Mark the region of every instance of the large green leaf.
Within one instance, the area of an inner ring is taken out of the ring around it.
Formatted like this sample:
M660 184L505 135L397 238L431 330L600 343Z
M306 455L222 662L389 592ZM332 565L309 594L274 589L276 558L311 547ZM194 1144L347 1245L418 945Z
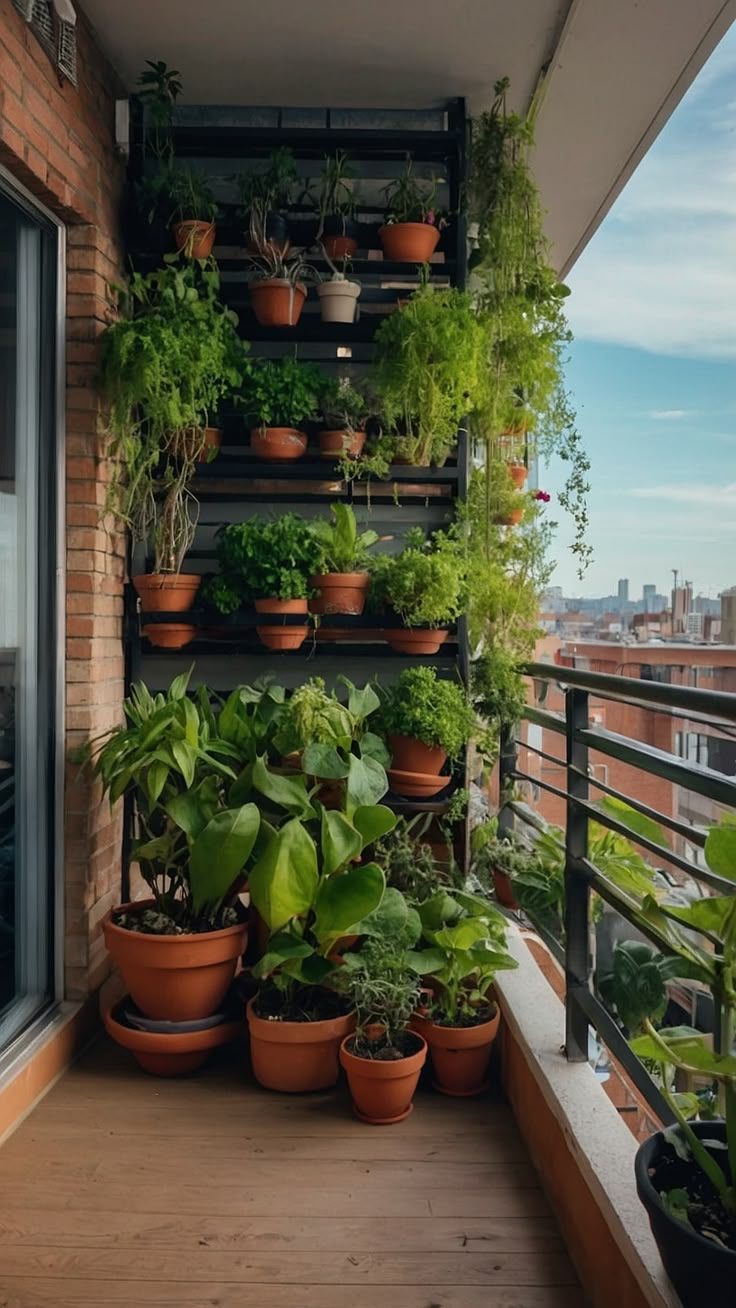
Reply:
M321 883L315 902L316 917L313 930L323 952L328 952L331 944L340 936L347 933L379 905L386 885L383 872L375 863L354 867Z
M389 766L391 762L391 754L382 738L372 731L365 731L362 736L360 742L361 753L364 758L371 757L385 768Z
M415 910L411 908L400 891L392 887L386 887L380 902L375 909L354 926L356 934L374 936L382 938L402 936L407 945L414 944L418 939L421 932L421 922Z
M385 769L376 760L369 757L363 759L351 754L349 762L349 770L347 784L348 811L351 815L358 808L376 805L388 790L388 783Z
M705 857L709 867L715 874L732 881L736 881L736 825L729 822L720 824L710 829L705 844Z
M263 979L283 966L288 960L305 958L313 953L313 947L302 938L288 931L284 931L271 936L266 947L266 951L259 961L254 965L252 971L254 976L259 979Z
M170 744L171 751L187 787L191 788L194 782L196 762L196 754L192 746L183 740L172 740Z
M344 760L337 748L332 745L317 743L312 743L307 745L303 752L302 759L302 770L308 776L323 779L337 780L347 778L349 770L348 763Z
M170 769L166 763L158 761L154 761L147 770L145 779L148 798L151 806L155 805L161 794L168 778Z
M598 802L597 807L603 812L627 826L634 837L638 834L654 842L664 846L668 844L667 836L663 828L657 823L648 817L640 813L625 802L612 796L604 796Z
M294 818L287 821L272 838L250 874L248 883L252 901L271 931L278 931L294 918L305 916L312 906L319 883L316 845L299 819Z
M434 935L434 942L436 946L449 951L467 951L478 941L487 938L488 929L485 923L479 918L466 918L452 926L446 926L437 931Z
M186 694L188 686L194 667L194 663L192 663L188 671L179 675L173 679L170 685L168 693L169 700L175 701L183 699Z
M175 823L192 839L196 838L204 828L208 820L208 816L204 811L197 791L189 790L173 798L166 806L166 811Z
M667 906L667 914L694 929L712 934L723 941L732 941L736 930L736 896L714 897L695 900L686 907Z
M279 807L283 808L294 817L310 818L317 816L308 798L306 777L302 775L285 775L275 772L268 768L263 756L257 756L252 767L251 781L254 788Z
M220 902L244 867L252 851L259 830L260 814L255 804L248 804L239 808L222 810L214 815L192 843L190 853L190 878L193 906L197 912L206 905Z
M323 875L329 877L359 856L362 848L362 842L360 834L350 822L338 811L323 809L321 817L321 870Z
M182 702L182 707L184 716L185 734L185 739L188 744L193 747L197 746L199 742L200 721L198 712L194 703L189 698L185 698Z
M727 1077L736 1077L736 1056L715 1053L706 1046L704 1036L688 1028L679 1027L659 1030L658 1034L670 1057L665 1057L662 1047L654 1038L648 1035L639 1036L631 1042L631 1047L638 1057L662 1061L679 1062L691 1070L721 1079Z
M398 817L386 805L369 805L356 808L352 817L353 824L360 834L364 847L373 843L395 828Z
M347 687L349 693L348 702L348 709L352 716L361 721L380 707L380 699L373 686L369 683L360 689L344 675L339 675L337 680Z

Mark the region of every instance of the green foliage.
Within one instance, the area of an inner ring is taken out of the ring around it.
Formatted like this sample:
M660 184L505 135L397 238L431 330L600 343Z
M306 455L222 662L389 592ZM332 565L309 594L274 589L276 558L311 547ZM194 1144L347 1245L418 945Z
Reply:
M368 937L358 953L344 955L344 964L340 971L339 983L341 991L349 996L356 1013L357 1025L355 1053L370 1057L377 1044L393 1046L400 1040L418 1003L419 997L419 976L409 961L406 940L395 936ZM366 1034L366 1029L376 1024L383 1030L378 1042Z
M241 201L244 208L249 214L256 210L265 217L268 211L285 209L293 197L298 181L297 165L292 152L288 147L278 147L270 156L266 168L256 172L239 174L236 179Z
M395 556L383 556L375 569L374 582L378 597L392 608L408 627L434 627L455 621L465 610L467 601L467 563L464 548L455 533L438 531L428 540L420 539Z
M296 514L288 513L271 520L252 519L220 528L217 534L217 555L221 575L208 584L204 595L222 613L232 613L256 598L272 598L283 600L306 598L309 594L309 579L319 564L320 552L309 523Z
M378 534L371 528L358 533L356 516L351 506L343 503L331 504L332 523L325 519L315 519L312 524L312 531L321 553L321 562L317 571L322 574L333 573L348 573L366 570L369 559L369 552L378 541Z
M443 464L456 443L458 427L466 414L476 405L483 379L485 334L476 314L470 294L454 288L436 288L425 281L401 310L386 316L375 333L376 355L374 365L374 383L388 427L402 434L402 450L412 462L422 466Z
M314 677L292 692L286 704L275 741L276 748L284 755L303 750L311 744L329 745L348 750L357 734L357 722L346 706L340 703L335 692L327 692L323 678Z
M522 717L526 704L526 685L515 656L501 645L493 644L471 666L471 694L478 713L490 730L490 734L484 741L484 754L494 759L497 748L500 731L513 727Z
M278 361L262 359L248 360L242 372L239 401L254 425L262 427L296 427L317 417L320 403L327 381L318 365L298 362L286 357Z
M438 219L435 207L437 184L436 180L422 181L416 178L412 171L412 159L408 156L404 172L382 190L385 198L385 222L390 223L428 222L435 226Z
M320 190L316 205L320 218L320 229L317 237L319 241L322 231L322 224L327 216L337 215L347 220L353 218L357 199L354 181L356 174L347 154L343 150L338 150L332 155L325 156L320 181Z
M218 212L208 177L202 171L186 166L172 166L165 175L164 182L172 210L167 221L177 223L189 220L214 221Z
M355 431L364 429L366 421L372 411L368 390L365 384L353 381L347 377L326 378L321 401L322 416L327 429L334 430L345 429L352 435Z
M520 508L525 511L530 502L529 493L515 487L506 463L503 459L494 459L488 466L486 473L490 487L490 508L493 522L503 525L511 513Z
M374 850L375 861L383 868L388 886L397 890L416 904L427 898L447 882L447 876L436 862L431 847L414 834L420 814L411 819L399 818L394 828L377 843Z
M138 78L138 97L145 110L145 150L155 163L154 169L145 176L136 188L138 205L150 224L158 218L164 219L164 211L168 203L168 177L174 158L172 123L174 105L182 90L181 76L178 70L168 68L164 61L146 61L147 66Z
M456 758L470 738L473 729L474 717L463 688L458 682L439 678L432 666L415 666L403 670L394 685L383 691L382 719L385 732L412 737L429 746L440 746L445 749L450 759Z
M418 906L425 949L418 954L417 966L422 975L431 975L435 986L439 988L432 1006L432 1014L453 1026L473 1019L475 1009L486 1000L497 971L517 968L517 963L506 949L506 919L483 898L460 890L453 892L442 890Z

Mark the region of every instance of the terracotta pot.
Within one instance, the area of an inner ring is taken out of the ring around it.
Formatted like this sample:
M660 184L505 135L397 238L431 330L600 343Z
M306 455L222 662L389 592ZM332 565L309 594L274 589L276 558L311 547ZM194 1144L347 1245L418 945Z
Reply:
M248 931L247 922L211 932L173 936L157 936L129 930L113 922L113 914L123 909L128 911L150 907L154 901L147 900L122 905L103 919L103 932L108 951L120 970L133 1001L146 1017L175 1021L185 1021L208 1016L216 1012L234 978L238 960L246 949Z
M510 462L506 464L510 476L516 489L523 489L528 476L528 469L523 463L514 463Z
M132 578L133 585L141 600L143 612L186 612L193 606L202 579L199 575L178 573L180 574L143 574Z
M250 296L257 321L264 326L293 327L298 323L306 297L307 290L303 283L293 284L286 279L276 278L269 278L250 283Z
M302 457L306 450L308 439L305 433L289 427L251 428L250 435L250 447L258 458L268 462L285 462Z
M310 586L318 591L318 595L310 601L311 612L320 615L338 614L347 615L361 615L364 609L369 583L369 574L365 572L314 575L310 580Z
M390 768L386 771L392 793L403 797L428 799L437 794L449 784L450 777L445 775L426 774Z
M355 1027L355 1015L351 1014L323 1021L307 1022L284 1022L261 1018L254 1011L255 999L248 1001L246 1010L250 1034L252 1068L257 1081L266 1088L284 1092L305 1092L325 1089L335 1085L339 1075L338 1054L341 1042Z
M361 1058L350 1052L347 1046L353 1037L345 1037L340 1047L340 1061L346 1073L356 1115L362 1120L377 1125L397 1123L408 1116L414 1106L412 1102L421 1070L427 1057L427 1045L424 1038L417 1034L417 1039L421 1041L421 1047L417 1052L399 1060L391 1061Z
M436 226L425 223L397 223L380 226L378 233L385 257L390 260L423 263L432 258L439 240L439 231Z
M494 869L493 873L494 889L496 898L502 906L512 911L517 911L520 907L514 896L511 879L506 872Z
M145 624L142 628L142 633L151 645L157 648L172 649L182 649L197 637L197 627L189 624L162 623L160 624Z
M436 1024L428 1018L416 1014L412 1019L411 1028L425 1039L429 1048L434 1074L433 1083L438 1090L449 1095L462 1097L477 1095L486 1088L488 1065L500 1022L500 1011L497 1006L494 1018L479 1025L470 1027L449 1027Z
M181 432L175 439L172 446L174 454L180 458L193 458L197 454L196 463L209 463L215 456L221 445L222 433L221 429L214 427L207 427L199 431L191 431Z
M447 761L447 752L440 746L429 746L414 738L396 733L389 733L387 738L392 757L392 763L394 767L405 771L438 775Z
M356 458L361 454L366 442L366 433L362 431L354 431L351 435L347 430L329 429L319 433L320 456L324 458L333 459L345 456Z
M157 1076L178 1076L194 1071L204 1063L213 1049L236 1038L243 1029L241 1022L224 1022L205 1030L176 1033L149 1032L134 1029L118 1021L117 1016L124 1001L105 1011L103 1018L106 1031L117 1044L131 1051L139 1064L146 1071Z
M172 228L177 250L182 251L189 257L195 259L205 259L211 255L215 239L216 230L214 221L188 220L175 224Z
M355 321L361 289L360 283L349 281L327 281L317 286L317 292L320 302L321 321L325 322L350 323Z
M386 629L385 636L390 648L399 653L411 655L427 655L437 653L441 646L448 639L449 631L443 629L425 628Z
M522 506L511 510L507 514L498 514L495 520L497 525L508 526L516 526L520 524L524 515L524 510Z
M358 241L354 237L343 235L323 235L321 242L327 256L334 261L350 257L358 250Z
M309 627L307 623L303 625L256 625L256 631L259 638L266 647L275 650L294 650L300 648L309 633ZM278 614L308 614L308 603L306 599L279 600L273 599L260 599L255 601L256 613Z

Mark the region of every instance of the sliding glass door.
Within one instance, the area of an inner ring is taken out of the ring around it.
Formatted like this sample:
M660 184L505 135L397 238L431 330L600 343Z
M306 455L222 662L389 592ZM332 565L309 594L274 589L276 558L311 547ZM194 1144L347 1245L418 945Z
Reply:
M53 862L55 839L57 646L62 637L56 622L57 512L57 337L58 228L6 185L0 174L0 1051L48 1003L53 993Z

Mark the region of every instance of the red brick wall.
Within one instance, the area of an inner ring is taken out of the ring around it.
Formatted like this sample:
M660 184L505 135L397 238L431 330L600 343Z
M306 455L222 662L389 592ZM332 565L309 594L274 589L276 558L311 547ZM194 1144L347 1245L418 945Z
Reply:
M123 168L114 151L114 98L121 93L114 72L100 53L82 14L78 24L78 88L59 81L48 57L9 0L0 0L0 163L67 225L66 555L66 750L120 720L124 670L121 635L124 552L120 539L108 535L98 522L109 471L105 464L99 403L93 384L98 338L105 322L107 283L120 277L121 251L117 219ZM77 769L67 763L65 797L66 995L82 999L103 981L109 969L100 930L101 917L118 897L120 876L120 816L112 818L95 785L77 777Z

